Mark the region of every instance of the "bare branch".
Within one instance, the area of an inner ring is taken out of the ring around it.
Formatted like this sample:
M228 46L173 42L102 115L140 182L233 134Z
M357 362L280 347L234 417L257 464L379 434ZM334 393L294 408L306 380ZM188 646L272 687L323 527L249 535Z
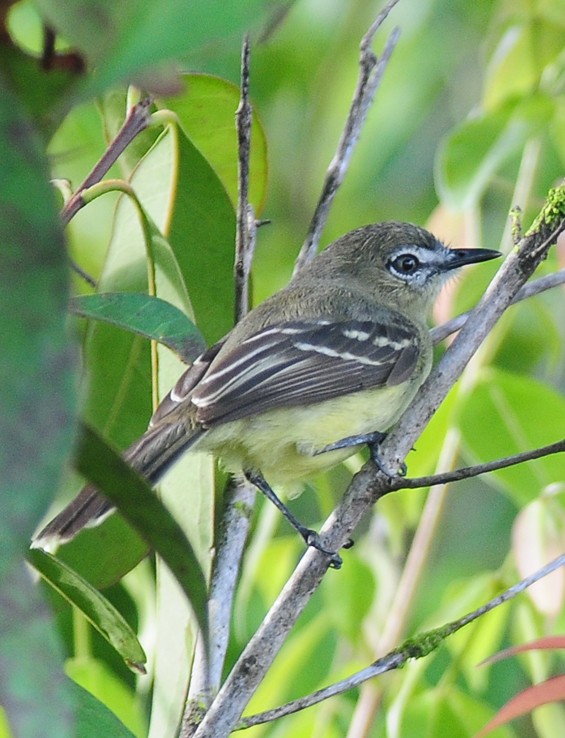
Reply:
M356 687L368 680L402 666L410 660L420 659L432 652L448 637L470 623L520 594L527 588L560 567L565 565L565 553L508 589L479 608L458 619L436 629L421 634L406 641L399 647L385 656L376 660L369 666L345 679L277 708L242 719L236 729L244 729L260 724L273 721L279 718L299 711Z
M520 453L474 466L460 468L449 472L421 477L409 478L399 478L392 480L388 492L397 491L403 489L414 489L447 484L523 463L550 455L565 452L565 439L533 450Z
M238 140L238 197L235 265L234 264L236 294L235 305L235 317L236 323L248 312L250 304L249 291L249 279L255 248L257 228L253 209L248 200L249 196L249 178L252 122L252 107L249 100L250 58L249 36L245 36L242 48L241 67L241 90L240 101L236 115L236 120Z
M100 159L73 195L66 203L61 213L61 219L64 227L84 205L81 195L87 189L101 180L125 149L138 134L148 127L151 118L149 110L153 99L146 97L132 107L124 123Z
M225 512L222 517L222 528L212 569L208 607L210 638L210 651L208 655L203 654L200 650L196 652L189 694L182 722L179 738L190 738L196 730L205 709L219 689L228 645L234 594L242 557L249 532L256 494L255 488L246 483L239 483L234 480L229 486L226 496Z
M511 303L511 306L519 302L542 293L543 292L565 283L565 268L556 272L530 282L520 289ZM461 314L441 325L433 328L430 332L431 337L434 344L439 343L452 334L458 331L462 328L472 311L472 309Z
M313 258L316 253L321 235L326 223L330 207L347 171L353 151L393 50L398 40L400 31L396 27L389 37L380 60L370 48L376 33L399 0L390 0L364 36L360 45L360 70L356 88L347 119L335 154L328 168L320 197L310 224L309 230L295 265L295 273Z
M220 685L228 643L234 593L242 557L250 526L251 512L255 502L255 489L245 482L237 480L229 487L223 519L223 530L218 545L211 576L209 601L210 643L210 654L204 654L201 649L197 650L193 667L189 694L182 721L180 738L189 738L195 734L204 712ZM234 269L235 295L235 322L246 316L250 306L249 285L250 273L255 249L257 224L252 206L248 203L252 118L253 111L249 99L250 65L250 38L246 36L242 44L240 101L236 115L236 123L238 143L238 197L236 227L236 243Z

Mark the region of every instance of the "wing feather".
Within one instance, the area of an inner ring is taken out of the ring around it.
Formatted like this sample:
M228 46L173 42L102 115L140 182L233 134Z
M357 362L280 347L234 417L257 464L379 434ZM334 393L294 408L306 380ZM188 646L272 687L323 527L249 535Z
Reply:
M197 421L208 427L279 407L304 405L367 389L399 384L409 379L417 363L421 338L416 328L396 322L304 320L272 326L251 336L230 351L220 352L192 392L190 399L197 409Z

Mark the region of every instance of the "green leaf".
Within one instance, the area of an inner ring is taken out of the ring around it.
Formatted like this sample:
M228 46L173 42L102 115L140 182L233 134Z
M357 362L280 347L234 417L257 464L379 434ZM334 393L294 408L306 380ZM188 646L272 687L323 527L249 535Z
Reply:
M215 340L225 334L232 326L233 304L232 267L235 218L229 199L210 166L186 138L172 126L158 140L135 170L131 182L143 209L144 228L140 222L140 212L127 197L121 198L117 209L114 230L98 289L103 292L141 292L150 290L147 261L149 255L157 274L165 275L156 288L158 297L165 299L191 317L193 304L197 324L208 339ZM85 362L89 368L89 387L85 411L86 419L120 447L124 447L144 432L152 410L151 363L149 346L137 338L97 322L88 330ZM174 382L182 371L179 366Z
M189 74L182 77L184 89L182 94L167 98L164 102L165 107L175 112L186 135L199 150L213 168L226 189L234 206L238 203L238 153L235 115L239 104L240 89L232 83L214 76L202 74ZM254 110L251 134L251 145L249 199L258 215L262 210L267 192L268 163L267 156L267 142L264 128Z
M146 673L143 665L146 661L146 656L135 634L127 623L110 602L105 598L84 579L64 563L50 554L38 549L28 552L28 559L46 582L71 604L78 608L92 625L112 646L132 669Z
M512 157L520 153L528 138L539 133L546 127L554 108L553 103L546 97L537 94L519 105L509 104L503 108L466 122L456 129L444 140L437 157L435 171L437 188L440 195L451 207L461 210L474 206L479 200L494 174Z
M119 738L136 738L109 709L83 688L69 680L74 695L78 705L77 718L77 728L73 738Z
M104 321L163 344L179 355L182 360L188 363L192 362L206 347L204 340L196 327L179 309L162 299L145 294L127 293L100 293L94 295L90 295L73 298L70 303L70 311L78 315Z
M123 724L127 728L139 738L146 738L146 717L141 700L132 687L120 679L108 664L100 660L85 655L72 659L68 659L65 664L65 672L71 679L112 712ZM98 736L98 731L93 734Z
M47 161L26 115L0 75L0 158L3 166L0 181L0 342L3 351L0 367L0 503L3 529L0 538L0 674L0 702L5 708L14 734L37 738L56 735L61 738L73 735L72 699L61 671L62 653L48 612L25 570L23 558L34 529L57 488L69 451L74 427L75 379L74 348L64 326L68 293L68 269L64 242L53 193L48 182Z
M89 390L85 412L88 420L97 427L104 429L105 434L123 448L145 431L152 410L151 363L149 345L138 337L126 334L98 321L90 329L86 343L87 364L91 367ZM155 292L157 275L160 282L160 292L165 290L176 297L176 307L191 316L192 309L178 264L169 244L137 198L131 195L119 201L113 237L98 287L103 292ZM166 183L160 189L158 177L154 180L156 207L167 208L169 191ZM168 167L167 177L175 179L174 167ZM143 170L144 159L138 170Z
M180 129L176 125L170 124L133 174L132 184L148 215L167 240L181 275L193 309L196 323L209 344L223 337L233 326L234 303L233 272L235 229L235 213L228 195L210 164ZM159 292L159 296L174 301Z
M106 496L164 560L183 590L191 605L205 638L207 638L207 586L205 577L191 545L171 514L158 499L145 480L126 463L121 456L109 447L96 432L84 426L79 440L76 464L78 470Z
M72 0L36 0L37 7L52 28L57 29L67 41L84 53L92 65L96 66L96 75L91 76L82 86L79 94L90 97L116 84L147 72L155 74L164 68L162 63L176 59L190 52L224 43L226 38L241 40L244 30L261 22L268 4L265 0L248 0L244 3L233 0L195 0L188 5L182 0L160 0L151 4L141 0L124 0L116 5L102 0L91 0L78 4Z
M475 461L484 462L529 450L563 439L563 419L565 415L565 399L551 388L533 379L493 369L484 371L475 389L461 408L460 423L465 447ZM535 498L550 485L563 480L563 455L557 454L491 473L486 479L492 479L520 506Z
M42 69L37 58L24 52L16 45L3 42L1 48L2 52L1 56L2 68L4 74L13 91L17 93L35 123L47 139L52 135L55 130L61 123L66 112L65 108L59 104L63 94L75 84L77 79L77 73L55 69L47 71Z
M552 63L563 48L563 29L532 15L527 23L511 25L500 38L499 42L492 55L491 61L487 70L484 98L485 107L489 110L495 110L509 100L523 98L527 98L537 91L542 82L542 76L548 65Z
M150 551L148 544L120 515L112 515L96 527L83 529L75 538L59 547L57 557L71 568L75 570L94 587L101 589L111 586L120 580L125 574L133 569Z

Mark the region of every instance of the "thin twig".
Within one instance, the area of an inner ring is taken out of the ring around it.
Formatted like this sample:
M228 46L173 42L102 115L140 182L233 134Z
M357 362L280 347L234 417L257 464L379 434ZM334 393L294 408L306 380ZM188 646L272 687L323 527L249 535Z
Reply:
M181 725L180 738L189 738L194 735L200 721L213 696L219 689L227 650L234 594L241 561L250 527L251 514L255 501L255 488L242 481L237 481L229 488L223 518L223 532L218 544L211 577L209 602L210 644L209 654L197 652L192 672L190 689ZM255 248L257 224L252 206L248 203L252 117L253 112L249 99L250 67L250 43L247 35L243 40L241 60L241 86L240 101L236 114L236 123L238 143L238 197L236 227L236 243L234 267L235 299L235 317L236 323L246 315L250 307L249 284L250 274Z
M151 118L149 110L153 100L148 96L132 107L124 123L102 156L73 195L66 203L61 213L61 220L65 227L72 218L83 207L82 192L101 180L132 140L142 131L148 127Z
M399 0L390 0L364 36L360 45L360 70L356 88L347 119L335 154L328 168L321 195L318 202L304 243L295 264L295 273L311 260L316 254L321 235L326 223L330 207L347 171L351 157L365 121L367 113L371 106L389 60L400 34L399 28L395 28L390 35L379 60L370 47L376 33Z
M249 37L245 36L242 48L241 67L241 90L240 101L236 114L236 119L238 142L238 198L235 265L234 264L236 294L235 299L235 319L237 323L248 311L250 306L249 289L249 281L256 240L256 225L254 212L252 207L249 203L249 180L252 115L253 111L249 99L249 87L250 71L249 67L250 55Z
M401 667L409 661L425 657L435 650L445 639L485 614L515 597L533 584L551 573L565 564L565 554L563 554L480 607L457 620L408 640L399 647L385 656L376 660L369 666L342 680L322 689L272 710L267 711L242 719L235 729L243 729L274 720L314 705L331 697L357 687L364 682L384 673Z
M461 468L444 473L412 478L398 478L391 480L389 492L405 489L415 489L447 484L516 465L554 454L565 452L565 439L533 450L520 453L481 464Z
M521 288L511 303L513 305L519 302L542 293L543 292L565 283L565 268L556 272L530 282ZM469 310L442 324L431 329L430 334L434 344L438 344L450 335L458 331L462 328L472 311L473 310Z
M96 286L96 280L89 274L78 265L71 257L68 257L69 264L72 270L80 277L92 287L95 288Z

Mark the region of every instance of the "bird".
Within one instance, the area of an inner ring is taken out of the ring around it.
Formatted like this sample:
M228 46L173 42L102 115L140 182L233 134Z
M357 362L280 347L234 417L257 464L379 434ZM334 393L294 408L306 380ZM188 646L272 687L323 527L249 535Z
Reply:
M249 312L224 338L204 351L182 375L154 412L147 431L124 452L124 458L154 486L177 459L192 448L213 453L230 473L245 477L272 500L308 543L330 556L330 564L337 569L342 561L337 553L325 550L316 533L299 523L272 488L293 488L315 474L338 464L367 442L375 463L389 475L378 453L379 443L407 408L431 370L433 350L426 319L443 284L459 267L496 258L500 252L488 249L451 249L425 229L409 223L389 221L360 227L337 239L294 275L289 284ZM73 500L37 534L32 545L43 547L71 540L81 529L101 523L115 508L92 484L87 484Z

